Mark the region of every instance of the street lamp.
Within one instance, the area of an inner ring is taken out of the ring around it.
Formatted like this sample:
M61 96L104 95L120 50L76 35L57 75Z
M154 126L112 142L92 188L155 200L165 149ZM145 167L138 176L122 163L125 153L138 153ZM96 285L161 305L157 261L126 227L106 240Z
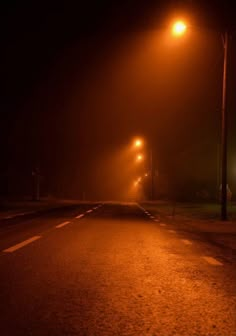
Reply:
M144 142L140 139L136 139L134 142L134 147L138 148L142 147L143 143Z
M180 20L179 20L175 22L172 27L172 33L176 36L180 36L184 34L187 28L187 25L185 24L186 23Z
M227 127L228 129L227 122L227 111L226 107L227 85L227 81L228 59L228 55L229 35L227 30L222 36L223 44L223 50L224 54L223 59L223 69L222 92L221 116L221 220L225 221L228 219L227 212ZM176 21L172 27L172 31L175 36L179 36L184 34L188 26L182 21Z
M136 161L139 162L143 160L143 155L142 154L138 154L136 158Z

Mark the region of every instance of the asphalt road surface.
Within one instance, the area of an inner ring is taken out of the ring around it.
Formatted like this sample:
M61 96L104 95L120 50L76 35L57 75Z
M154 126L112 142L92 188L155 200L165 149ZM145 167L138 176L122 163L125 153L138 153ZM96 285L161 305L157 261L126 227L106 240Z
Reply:
M224 258L224 252L202 238L195 238L190 232L179 231L167 223L159 221L135 204L89 204L61 209L33 218L28 218L0 225L0 336L29 336L61 336L69 335L98 336L102 335L121 336L126 335L147 336L236 336L236 264L234 259Z

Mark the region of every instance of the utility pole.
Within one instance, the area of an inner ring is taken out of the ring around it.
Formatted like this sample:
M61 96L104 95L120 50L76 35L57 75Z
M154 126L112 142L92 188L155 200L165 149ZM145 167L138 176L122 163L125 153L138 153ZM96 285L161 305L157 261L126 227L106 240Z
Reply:
M153 160L154 162L153 157L153 151L151 146L150 153L150 195L151 200L154 200L154 169Z
M221 163L220 146L221 145L217 143L216 160L216 188L217 194L217 198L220 202L219 191L219 190L221 182L220 179L221 181L221 166L220 168Z
M228 46L229 38L227 30L223 37L224 60L223 65L223 74L222 97L222 113L221 136L221 190L221 220L225 221L228 219L227 212L227 109L226 105L227 85L227 77L228 55Z

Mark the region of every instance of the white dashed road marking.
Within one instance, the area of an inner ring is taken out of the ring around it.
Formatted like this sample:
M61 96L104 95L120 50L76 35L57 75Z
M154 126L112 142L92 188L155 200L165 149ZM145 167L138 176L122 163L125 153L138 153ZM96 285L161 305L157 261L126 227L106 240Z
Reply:
M163 227L167 225L165 223L161 223L160 226L164 226Z
M34 214L35 212L36 211L31 211L29 212L25 212L13 214L3 218L6 219L11 219L21 216L29 215L30 214Z
M17 216L15 215L10 215L4 218L5 219L11 219Z
M222 266L223 264L214 258L212 257L203 256L205 257L201 257L209 263L209 264L213 265Z
M70 223L70 221L65 221L67 222L64 222L56 226L56 228L60 228Z
M81 215L76 216L77 219L84 217L84 214L79 214Z
M159 219L155 219L157 218L150 213L144 208L140 205L138 203L138 207L143 210L146 215L150 217L150 218L156 222L157 222L161 221Z
M3 252L8 253L14 252L15 251L35 241L41 238L41 236L33 236L33 237L26 240L11 247L4 250L3 251Z
M192 242L188 240L184 239L182 239L182 242L186 245L192 245Z
M99 206L95 207L92 209L87 210L86 213L92 213L93 211L94 210L95 210L102 206L103 205L97 205ZM85 214L81 214L75 217L75 218L79 219L85 216Z
M141 206L142 205L137 204L137 206L145 212L146 212L146 209Z
M18 214L10 215L4 218L5 219L11 219L19 216L23 216L27 214L25 213L16 213Z
M176 233L176 231L172 230L168 230L168 232L172 233Z

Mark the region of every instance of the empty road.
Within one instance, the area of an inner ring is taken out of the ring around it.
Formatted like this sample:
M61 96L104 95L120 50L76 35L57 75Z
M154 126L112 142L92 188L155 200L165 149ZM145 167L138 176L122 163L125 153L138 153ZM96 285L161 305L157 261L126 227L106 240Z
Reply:
M129 336L236 336L236 259L230 260L223 250L186 230L179 230L164 221L160 221L136 204L91 203L55 210L36 217L16 219L9 223L1 222L0 230L0 336L63 336L67 335L100 336Z

